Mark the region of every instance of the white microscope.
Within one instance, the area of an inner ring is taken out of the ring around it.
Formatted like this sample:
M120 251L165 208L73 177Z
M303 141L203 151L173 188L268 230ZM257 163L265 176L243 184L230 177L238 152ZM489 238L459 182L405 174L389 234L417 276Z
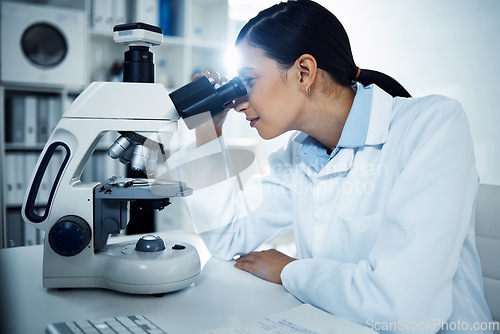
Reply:
M184 288L192 284L200 273L200 260L196 249L186 242L162 239L154 235L145 236L136 241L107 244L109 235L118 233L127 226L129 219L129 203L134 202L147 208L162 209L170 204L169 198L189 195L192 191L184 182L155 179L165 157L164 147L177 129L177 121L182 116L188 127L192 128L223 111L225 104L247 93L243 84L238 77L216 90L206 78L199 79L169 94L163 85L154 83L154 62L149 47L162 43L163 34L160 28L141 23L114 26L114 40L130 47L125 53L124 82L94 82L80 94L65 113L49 138L39 158L31 180L22 209L23 220L45 232L43 264L43 285L47 288L104 288L134 294L160 294ZM110 131L116 131L121 135L109 149L109 156L131 165L132 169L143 170L148 177L138 179L111 176L105 181L81 182L81 173L103 135ZM49 165L57 164L57 171L52 178L49 195L42 211L38 208L38 194Z

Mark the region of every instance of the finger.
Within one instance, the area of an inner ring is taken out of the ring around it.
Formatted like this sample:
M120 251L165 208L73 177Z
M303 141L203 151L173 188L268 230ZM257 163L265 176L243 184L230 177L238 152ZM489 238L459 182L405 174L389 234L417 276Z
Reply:
M221 81L221 78L219 73L217 72L211 72L210 77L211 77L218 83L222 82Z
M236 263L250 262L254 262L256 258L256 253L254 252L253 252L240 256L237 260L236 258Z
M221 77L219 73L217 72L212 72L212 77L213 77L215 81L214 88L217 89L219 88L226 83L227 83L227 79L224 78L226 77Z
M253 274L255 270L255 263L251 261L239 261L234 264L235 268L246 271Z
M210 76L210 72L206 70L205 71L199 72L195 74L192 78L192 80L198 79L199 78L203 76L209 77Z

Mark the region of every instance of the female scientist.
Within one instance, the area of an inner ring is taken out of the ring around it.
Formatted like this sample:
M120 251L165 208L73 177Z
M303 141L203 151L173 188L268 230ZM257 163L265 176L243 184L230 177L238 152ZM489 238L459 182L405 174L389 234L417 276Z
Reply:
M297 298L338 316L387 332L445 332L460 329L472 333L479 323L492 321L484 299L480 263L475 247L474 219L475 197L478 184L473 147L465 113L458 102L442 96L414 98L395 80L379 72L361 69L355 65L346 32L335 16L317 3L307 0L298 0L277 4L261 12L243 27L235 44L242 57L240 74L249 94L235 101L233 106L264 139L270 139L292 130L299 131L286 146L269 156L270 174L251 178L242 189L232 178L198 190L186 199L194 223L213 255L228 260L240 254L234 266L264 279L281 284ZM191 149L210 151L210 146L219 147L225 114L197 129L197 145ZM264 242L292 228L296 246L296 259L275 250L253 252ZM217 83L222 81L218 74L203 72Z

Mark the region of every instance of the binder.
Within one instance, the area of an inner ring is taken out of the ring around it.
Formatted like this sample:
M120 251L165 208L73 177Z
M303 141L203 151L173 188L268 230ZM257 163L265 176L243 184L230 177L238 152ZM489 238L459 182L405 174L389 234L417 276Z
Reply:
M23 229L23 221L19 210L7 209L7 220L6 218L7 225L7 238L8 242L7 246L10 247L22 246L24 242Z
M143 0L139 1L136 1L135 6L135 22L142 22L157 26L158 26L159 22L159 0Z
M6 185L5 204L10 205L15 204L16 198L16 187L15 183L16 175L15 177L16 172L15 153L8 152L5 156L5 161L6 163L4 168L6 169L5 173L6 179Z
M19 152L13 153L14 157L14 168L13 166L15 176L14 181L15 186L14 195L14 204L19 205L23 203L27 182L25 175L25 162L26 160L24 154Z
M37 107L38 111L37 114L38 118L36 136L37 134L37 140L36 138L37 143L45 143L48 139L49 134L48 129L49 110L48 109L48 96L38 96Z
M48 139L53 131L60 120L62 115L62 102L59 96L50 96L47 101L48 114L47 125Z
M25 95L24 98L24 143L28 145L35 145L37 142L37 96L33 95Z
M127 23L127 9L126 11L127 5L126 0L114 0L113 3L113 26L119 24Z
M13 143L24 143L24 95L14 95L7 100L6 109L6 142Z
M102 33L111 35L113 31L113 0L92 0L91 6L92 6L91 12L91 16L92 28L94 32Z
M162 29L163 33L164 36L172 35L172 23L171 4L171 0L159 0L159 25Z

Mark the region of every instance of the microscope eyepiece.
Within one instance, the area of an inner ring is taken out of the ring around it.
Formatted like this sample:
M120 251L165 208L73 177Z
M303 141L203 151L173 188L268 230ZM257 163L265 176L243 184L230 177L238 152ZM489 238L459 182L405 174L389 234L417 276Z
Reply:
M214 117L222 113L226 105L237 98L248 94L242 81L239 77L235 77L227 83L215 89L207 78L204 76L180 88L169 95L178 113L184 120L188 128L192 129Z
M226 84L223 85L216 89L216 92L223 104L225 105L239 97L246 95L247 93L246 89L242 81L239 77L235 77Z

